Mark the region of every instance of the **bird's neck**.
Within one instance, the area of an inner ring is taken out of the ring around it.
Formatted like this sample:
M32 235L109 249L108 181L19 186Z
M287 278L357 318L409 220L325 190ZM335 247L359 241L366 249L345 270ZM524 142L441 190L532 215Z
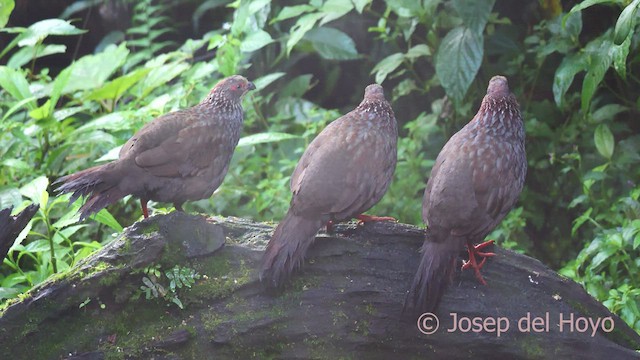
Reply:
M505 97L486 97L483 101L480 109L476 116L472 121L478 130L496 136L506 136L510 137L515 136L517 140L524 141L524 132L522 119L518 103L512 95Z

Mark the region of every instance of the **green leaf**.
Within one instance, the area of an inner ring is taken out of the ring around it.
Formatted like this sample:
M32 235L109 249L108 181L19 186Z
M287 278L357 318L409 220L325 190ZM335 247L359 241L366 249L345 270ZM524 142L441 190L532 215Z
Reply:
M339 18L343 16L349 12L354 8L354 4L347 0L327 0L323 5L320 10L324 15L324 16L319 25L321 26L329 22Z
M437 54L435 67L437 76L446 92L455 101L459 101L463 98L476 75L482 61L483 53L483 36L463 27L458 27L451 30L443 39Z
M636 18L636 14L637 10L640 5L640 0L634 0L631 4L627 5L620 15L616 23L614 33L614 45L621 45L629 35L632 31L635 25Z
M123 228L118 222L110 213L107 209L103 208L97 213L91 216L92 219L100 223L109 227L118 233L122 232Z
M245 52L250 52L255 51L267 45L268 44L273 42L271 35L265 31L259 29L259 30L251 32L242 42L240 46L240 51Z
M356 59L358 56L354 41L349 36L343 32L333 28L323 27L319 27L308 32L304 37L304 39L310 41L312 45L319 55L328 60L347 60Z
M610 160L613 154L615 145L614 138L609 128L606 124L600 124L596 129L594 133L594 140L596 147L597 151L604 157Z
M602 81L606 72L609 68L612 62L612 53L610 50L613 46L609 40L603 40L599 47L590 54L585 77L583 84L581 96L581 109L583 113L587 113L592 98L599 85Z
M40 58L49 55L61 53L65 53L66 49L66 45L40 45L33 47L24 47L19 50L11 56L10 60L7 62L7 66L11 67L16 69L21 67L34 59Z
M27 31L26 31L20 35L20 39L18 45L22 47L27 46L34 46L44 40L48 35L78 35L86 32L86 30L79 29L72 25L67 21L59 19L47 19L35 23L28 27Z
M563 59L560 65L557 69L554 78L553 88L554 100L560 108L563 104L564 96L574 79L576 74L585 70L587 66L585 58L583 54L571 54Z
M594 111L591 115L593 120L599 123L610 120L613 120L615 116L622 112L628 111L629 107L618 104L612 103L613 104L608 104L601 107Z
M357 12L361 14L366 6L370 4L373 1L371 0L351 0Z
M14 0L0 0L0 28L3 28L7 23L10 15L14 8L15 4L14 5Z
M278 79L287 74L283 72L277 72L270 74L266 75L254 80L253 82L257 89L261 90L265 88Z
M313 13L311 14L307 14L299 18L296 23L292 28L290 32L290 36L286 43L287 55L289 55L291 51L295 46L303 37L307 32L313 28L315 24L319 19L323 17L323 13Z
M43 193L46 193L46 190L49 184L49 179L45 176L41 176L36 178L27 184L20 188L20 193L24 196L28 198L34 203L39 203L41 207L46 207L46 203L40 203L41 199L44 199Z
M594 5L608 3L617 3L620 1L612 0L583 0L583 1L572 7L572 8L567 15L584 10L585 9Z
M626 79L626 61L629 53L632 37L633 36L629 36L619 45L614 45L612 49L613 63L615 71L624 79Z
M102 156L94 161L97 162L101 162L117 160L119 158L119 154L122 147L122 145L120 145L110 150Z
M423 44L420 44L415 46L408 50L405 56L410 60L413 61L417 58L420 57L425 56L429 56L431 55L431 51L429 47L428 46Z
M4 66L0 66L0 86L4 89L17 100L21 101L27 99L33 99L32 95L29 89L29 84L21 71ZM28 109L32 110L36 108L36 103L34 99L26 104Z
M276 22L296 17L300 15L317 9L310 5L306 5L287 6L282 9L279 13L270 23L272 24Z
M257 144L275 142L283 141L284 140L300 138L300 136L288 134L289 133L273 132L267 132L263 133L254 134L241 138L238 143L237 147L241 147L252 146Z
M72 72L63 92L65 94L81 90L95 89L101 87L110 76L119 68L124 64L129 53L124 43L119 46L113 45L109 46L101 53L83 56L67 68Z
M467 28L478 34L482 34L495 3L495 0L453 0L452 4L455 9L462 19Z
M148 68L140 68L130 73L122 76L108 82L103 86L94 90L85 97L85 100L97 100L116 99L120 98L122 94L138 82L152 70Z
M397 53L390 55L383 59L372 69L371 74L376 74L375 79L376 83L381 84L385 80L388 75L394 71L401 65L404 60L404 55L400 53Z

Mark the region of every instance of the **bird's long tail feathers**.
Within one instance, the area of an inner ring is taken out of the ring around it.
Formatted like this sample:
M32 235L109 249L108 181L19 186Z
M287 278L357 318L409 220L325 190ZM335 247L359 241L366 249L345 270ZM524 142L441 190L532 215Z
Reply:
M421 249L423 256L417 272L415 276L410 290L406 297L403 312L409 314L432 312L436 309L446 288L454 273L457 256L461 249L459 240L450 238L439 242L426 240Z
M128 194L118 189L117 176L111 176L110 172L113 171L112 163L90 168L58 179L54 184L62 184L55 190L61 193L72 193L70 204L80 197L84 197L88 198L79 211L81 215L79 220L83 220L88 216L117 201Z
M290 209L283 220L278 225L268 245L264 255L260 275L260 279L266 287L274 289L281 288L291 275L302 263L307 250L315 238L316 234L323 224L322 219L309 219L295 215Z

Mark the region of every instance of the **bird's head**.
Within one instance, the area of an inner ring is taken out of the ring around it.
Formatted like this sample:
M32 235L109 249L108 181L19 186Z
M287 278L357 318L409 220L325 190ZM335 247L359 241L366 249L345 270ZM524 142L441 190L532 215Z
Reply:
M386 100L384 95L384 91L381 85L377 84L370 84L365 88L364 99L367 100Z
M487 95L494 97L506 97L510 95L510 92L507 79L503 76L498 75L491 78L487 90Z
M221 80L211 91L209 97L213 99L220 98L227 99L235 102L239 102L243 95L247 93L248 91L256 89L255 85L244 77L239 75L234 75Z

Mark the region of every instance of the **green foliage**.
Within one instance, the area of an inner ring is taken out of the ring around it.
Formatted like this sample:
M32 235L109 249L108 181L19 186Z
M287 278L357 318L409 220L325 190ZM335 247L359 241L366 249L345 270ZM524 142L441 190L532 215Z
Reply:
M143 285L140 286L141 293L144 293L146 300L161 298L167 302L177 305L180 309L184 309L184 305L178 296L180 289L187 288L191 288L201 276L193 269L186 267L181 267L177 265L173 268L163 273L161 272L160 265L156 265L145 268L144 273L147 275L142 278Z
M0 296L11 297L43 279L57 267L64 269L110 238L108 232L141 216L130 198L112 206L81 226L73 213L80 204L64 207L67 197L52 197L49 180L117 157L120 146L147 121L164 113L196 104L220 78L237 73L247 74L259 88L246 98L244 135L235 153L226 180L211 199L186 204L186 210L278 221L286 211L290 199L289 176L307 144L329 123L355 106L372 77L383 86L395 109L400 129L397 171L386 197L370 212L394 216L403 222L421 224L421 197L433 161L447 139L473 117L491 76L503 73L520 102L525 121L529 171L520 203L490 236L506 246L535 256L585 285L586 289L638 330L638 279L635 275L640 257L638 227L640 139L636 118L640 105L638 8L640 0L581 1L563 14L560 6L545 8L539 1L499 2L492 0L379 1L303 0L282 4L265 0L194 0L193 24L200 37L180 40L172 12L177 1L146 0L134 3L130 29L107 35L92 53L54 70L47 62L49 54L69 54L58 36L77 36L83 31L64 19L48 19L24 28L1 29L14 37L0 55L6 66L0 66L0 155L0 205L20 207L38 201L42 210L14 247L0 272ZM172 297L170 277L159 272L146 278L143 291L147 297ZM86 0L73 3L61 17L66 18L100 2ZM177 290L189 275L172 272ZM0 0L0 24L7 9ZM154 203L150 208L167 212Z

